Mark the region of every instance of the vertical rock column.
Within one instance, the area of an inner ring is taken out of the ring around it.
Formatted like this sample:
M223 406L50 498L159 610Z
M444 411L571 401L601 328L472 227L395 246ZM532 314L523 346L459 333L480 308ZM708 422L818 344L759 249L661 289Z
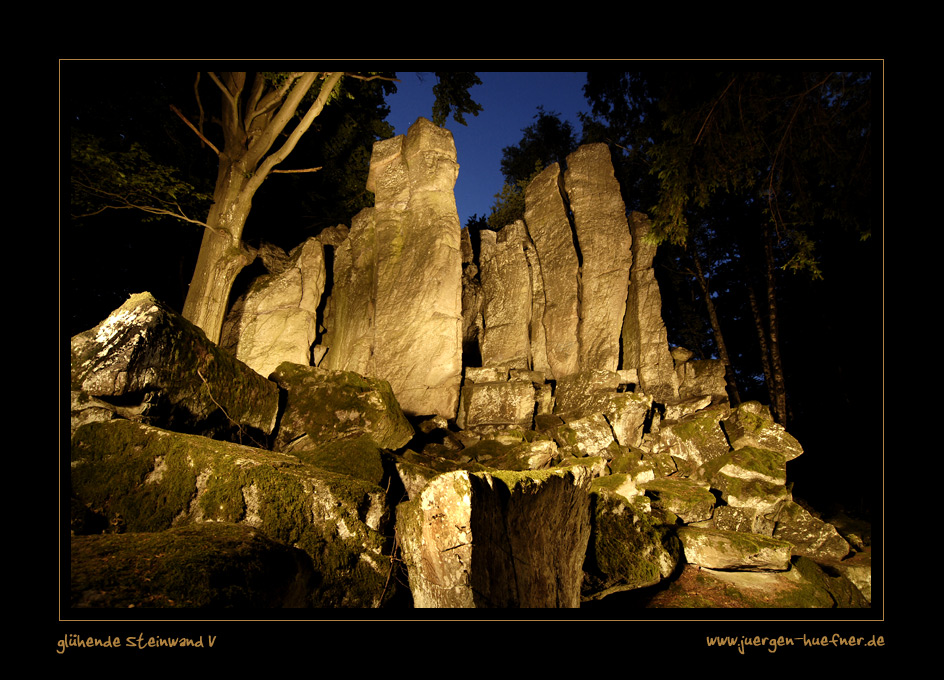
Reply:
M532 299L532 285L529 266L525 253L525 242L528 238L524 223L518 221L505 227L498 233L486 230L480 231L481 247L481 276L484 301L482 313L484 326L481 347L483 366L508 368L531 369L530 334Z
M620 356L620 338L626 306L627 289L632 258L631 246L632 240L618 181L615 176L609 150L606 144L586 144L568 156L564 182L572 213L582 260L579 340L580 370L617 370Z
M548 378L555 379L578 372L579 368L578 338L580 265L566 208L560 189L560 166L555 163L535 177L525 191L525 221L539 259L543 285L544 305L542 326L544 346L535 346L541 335L532 333L532 353L536 356L546 356ZM544 370L535 363L534 369Z
M453 191L458 172L456 150L451 133L420 117L407 134L375 143L366 187L375 194L375 207L363 212L351 227L350 243L340 247L336 257L332 343L323 366L352 371L388 380L404 412L412 415L456 416L461 378L461 333L462 329L460 224Z
M623 369L637 369L640 390L662 403L677 401L679 396L678 377L674 368L674 361L669 351L666 328L661 315L661 296L652 263L658 247L643 242L650 229L649 219L641 213L633 212L629 218L633 235L633 266L630 280L626 313L623 328Z

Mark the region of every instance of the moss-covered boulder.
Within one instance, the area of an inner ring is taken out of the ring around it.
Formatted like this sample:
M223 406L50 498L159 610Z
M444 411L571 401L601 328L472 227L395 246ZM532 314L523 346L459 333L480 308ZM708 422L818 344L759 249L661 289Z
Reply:
M383 489L366 480L306 464L295 456L161 430L125 420L89 424L77 429L71 444L71 489L81 524L95 527L88 514L123 532L156 532L191 523L216 522L245 524L286 545L299 548L310 556L317 576L311 598L316 607L376 606L382 594L389 568L390 518Z
M658 478L638 485L652 500L653 504L679 517L683 523L690 523L703 521L711 518L716 499L707 486L690 479L680 478Z
M756 401L748 401L740 404L723 419L723 426L733 449L748 447L778 451L789 461L794 459L803 453L802 447L795 437L789 434L782 425L775 422L768 407Z
M707 408L686 416L675 422L666 420L662 421L656 442L651 448L653 453L668 452L677 460L680 470L687 475L694 474L695 470L728 452L730 448L727 438L720 425L721 418L727 413L727 409L721 406Z
M120 407L143 422L168 429L217 436L239 437L254 430L270 435L278 418L278 387L208 340L203 331L146 292L132 296L99 325L71 338L71 388Z
M72 537L70 555L70 606L81 608L273 608L311 606L310 593L315 575L310 558L304 552L272 540L257 529L244 524L204 523L177 527L154 533L111 533Z
M756 534L688 526L678 527L678 534L683 547L686 562L711 569L762 571L782 571L789 568L792 547L790 543Z
M801 555L815 559L840 560L850 553L851 547L834 526L813 515L798 503L791 500L781 506L775 517L776 524L773 533L773 537L791 542L794 546L794 554Z
M786 486L786 460L784 454L773 450L745 447L727 453L710 461L697 472L699 478L707 480L713 489L717 490L723 502L728 506L750 509L757 515L772 517L782 505L790 500L791 496Z
M398 449L406 445L414 435L414 431L399 405L388 382L346 371L339 371L283 362L270 376L285 392L286 398L276 437L275 449L287 452L297 449L313 448L331 441L369 436L380 447L386 449Z
M647 504L628 500L618 488L612 489L621 475L595 479L591 487L591 534L584 566L585 575L582 587L583 601L597 600L616 592L631 590L654 585L671 576L679 562L681 549L673 527L659 522L648 510Z

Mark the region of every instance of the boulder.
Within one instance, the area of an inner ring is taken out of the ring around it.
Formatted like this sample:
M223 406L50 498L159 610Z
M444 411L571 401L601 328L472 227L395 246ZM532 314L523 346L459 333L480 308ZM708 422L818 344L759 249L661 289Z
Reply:
M328 442L365 436L373 440L378 447L395 450L406 445L414 435L413 428L402 411L388 382L380 379L365 377L352 372L331 370L285 362L272 372L272 378L285 392L286 396L275 442L275 449L286 452L307 448L313 448Z
M810 512L794 501L789 500L781 504L775 518L776 524L772 537L791 542L794 546L794 554L817 560L840 560L847 556L851 549L850 545L838 532L834 526L814 516Z
M457 426L461 428L472 428L484 425L504 425L531 429L535 408L535 391L531 381L496 381L494 382L468 382L463 386L457 420Z
M567 157L567 169L564 175L564 184L579 246L581 265L579 348L581 369L619 369L621 330L626 309L627 288L632 257L632 240L619 184L616 179L607 143L582 145Z
M718 492L721 498L728 506L751 509L758 515L771 520L774 515L792 496L786 486L786 461L782 453L774 451L747 447L726 453L712 460L702 471L704 475Z
M105 523L128 533L159 532L185 525L215 522L250 526L275 541L303 550L311 559L315 575L310 596L315 607L378 607L390 567L388 541L390 516L383 489L363 479L306 464L294 456L163 430L120 419L85 425L76 430L71 446L71 488L76 500L73 507L101 517Z
M687 524L698 522L710 519L717 500L707 486L685 478L656 478L638 485L651 499L651 504L675 515L683 522Z
M732 447L736 449L747 447L773 450L782 453L787 461L795 459L804 452L796 438L789 434L782 425L776 423L770 413L769 407L763 405L756 401L748 401L740 404L723 420L722 424Z
M71 338L71 389L122 407L122 415L170 429L216 436L242 437L245 430L256 430L269 435L274 429L278 412L278 387L208 340L202 331L148 293L134 294L98 326Z
M722 362L716 359L692 360L681 361L675 362L679 385L679 399L685 400L708 396L711 403L728 403L725 375L725 368Z
M324 250L320 239L310 238L291 252L288 260L281 269L255 279L247 292L236 301L223 324L221 346L232 351L236 357L266 378L283 361L307 365L311 363L311 349L317 338L318 321L317 316L325 286L326 271Z
M681 553L680 544L671 527L658 522L648 513L645 505L630 501L621 493L610 491L611 481L607 476L594 481L591 487L591 536L584 565L585 576L582 588L583 601L598 600L613 593L651 586L672 575L679 563Z
M225 523L205 523L179 526L155 533L114 533L72 537L70 548L70 606L76 608L163 608L212 609L305 608L313 606L309 595L315 575L311 560L303 551L272 540L251 526Z
M695 475L701 467L727 453L730 449L726 436L719 423L725 412L720 409L705 409L683 417L676 422L662 421L656 438L651 447L653 452L668 452L678 461L679 467L686 475Z
M590 474L584 467L520 473L457 472L441 475L430 482L418 497L397 507L397 532L407 569L415 607L518 607L573 608L579 606L584 559L590 534L589 501Z
M755 534L687 526L677 528L687 563L711 569L761 571L784 571L790 568L790 561L792 545L788 542Z

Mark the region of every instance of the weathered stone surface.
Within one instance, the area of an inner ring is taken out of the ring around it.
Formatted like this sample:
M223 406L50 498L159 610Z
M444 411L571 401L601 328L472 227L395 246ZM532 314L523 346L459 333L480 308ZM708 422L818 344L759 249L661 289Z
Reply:
M398 404L388 383L380 379L365 377L352 372L337 371L285 362L272 372L272 378L287 394L275 442L276 449L284 452L313 447L340 439L353 439L363 436L370 437L380 448L397 449L406 445L413 436L414 431Z
M680 462L680 467L687 475L694 475L697 469L728 452L730 448L726 437L719 423L725 412L718 409L706 409L684 417L677 422L662 421L657 441L652 445L653 452L668 452L677 459L686 463L684 469Z
M649 417L652 406L652 396L639 393L626 392L612 395L603 412L612 429L617 442L622 446L637 447L642 443L645 425Z
M578 457L591 456L603 456L610 459L614 454L613 449L616 445L612 429L604 416L600 412L583 418L571 419L554 431L554 437L560 447L565 448L570 454Z
M782 504L776 516L776 525L773 533L773 537L793 543L795 554L817 559L831 559L840 560L850 553L850 545L838 532L835 527L814 516L796 502L789 500Z
M374 344L376 271L376 227L372 209L364 209L354 216L347 238L336 247L333 268L333 290L326 309L325 318L326 331L323 341L327 348L327 352L319 366L327 369L356 372L365 375L369 369L371 353Z
M762 509L753 507L740 507L724 505L715 508L711 522L711 528L733 531L737 531L753 533L769 536L773 535L775 521L766 515Z
M711 518L716 499L707 486L699 484L691 480L682 478L658 478L638 485L652 500L652 504L676 515L685 523L700 522Z
M248 427L270 434L274 428L278 409L277 386L209 341L202 331L146 292L132 296L97 327L73 337L71 341L71 387L100 399L121 402L125 414L156 425L184 431L222 435Z
M803 450L799 442L780 425L773 420L768 407L755 401L741 403L722 423L733 449L750 447L773 450L782 453L787 461L792 460L802 454Z
M526 473L479 473L459 472L437 476L416 499L400 505L397 510L397 529L408 571L415 607L579 607L582 569L590 533L589 502L590 475L585 468L577 467Z
M711 359L680 362L676 359L676 369L679 385L679 398L685 400L700 397L710 397L710 401L714 403L728 403L728 397L726 389L725 370L723 363L719 360Z
M525 190L525 221L540 262L543 298L543 316L535 317L535 323L540 323L543 330L544 347L540 347L540 340L532 335L532 351L536 358L533 368L546 371L549 379L557 379L579 371L578 311L579 263L572 230L560 188L560 166L555 163L540 173ZM543 368L537 358L543 354L547 359L547 369Z
M291 252L288 261L279 272L256 278L248 292L237 300L223 325L221 346L234 352L235 356L266 378L283 361L307 365L311 363L311 349L316 340L318 324L317 313L325 287L326 268L323 245L317 238L310 238Z
M556 380L554 413L566 418L578 418L601 412L609 406L611 397L616 394L621 382L618 372L606 370L588 370L570 374Z
M177 527L154 533L104 534L72 537L70 555L70 606L78 608L126 609L130 608L304 608L313 606L308 594L315 576L310 558L302 551L273 541L251 526L219 523L206 523Z
M535 391L531 381L505 381L503 382L483 382L469 383L463 386L457 420L458 428L469 428L485 425L505 425L521 427L528 429L532 428L535 405Z
M592 533L584 566L585 574L582 593L584 601L600 599L613 593L654 585L674 572L681 556L680 545L670 526L656 523L640 504L628 501L622 493L612 490L608 476L593 481L591 501Z
M421 117L406 134L375 143L366 187L375 194L375 206L351 223L350 248L343 245L338 248L332 303L330 348L322 365L388 380L403 410L408 414L456 416L461 378L462 311L460 227L453 191L458 171L452 134Z
M183 525L206 522L239 523L255 528L270 538L305 551L311 559L317 576L311 596L316 607L373 607L379 603L390 563L385 554L390 517L383 489L361 479L307 465L294 456L159 429L124 420L88 424L78 429L72 439L71 485L77 504L128 532L156 532Z
M631 246L632 241L619 184L615 177L608 145L601 143L583 145L567 157L567 169L564 175L564 185L573 215L581 259L580 317L579 336L581 369L619 369L621 330L626 309L627 288L632 257Z
M531 369L531 334L532 284L529 264L525 255L525 242L528 238L524 223L519 221L505 227L499 232L480 230L481 248L480 258L483 299L482 315L484 328L480 346L483 366L506 366L519 369Z
M775 451L746 447L725 454L711 460L704 468L704 477L710 480L712 487L718 490L721 497L727 505L742 508L751 508L764 517L770 518L786 502L790 500L790 494L786 486L786 461L784 455Z
M641 391L652 395L660 404L678 400L678 378L669 349L666 330L661 313L661 296L652 265L657 247L646 243L645 238L651 228L648 218L641 213L633 212L630 216L633 254L626 313L622 331L623 355L621 369L637 369Z
M719 530L687 526L678 527L678 534L683 547L686 562L706 568L725 570L773 571L784 571L790 568L791 543L755 534Z

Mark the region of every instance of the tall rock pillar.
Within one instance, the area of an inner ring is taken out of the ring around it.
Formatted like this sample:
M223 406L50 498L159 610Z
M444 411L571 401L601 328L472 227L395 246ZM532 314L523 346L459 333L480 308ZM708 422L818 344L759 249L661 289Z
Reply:
M615 176L608 145L600 143L584 145L568 156L564 184L572 213L582 262L581 271L579 349L581 370L618 370L620 356L620 337L626 306L627 288L632 257L631 246L632 240L618 181Z
M646 243L644 238L650 229L649 219L642 213L634 212L629 216L633 237L633 266L630 278L625 319L623 327L623 369L637 369L640 389L662 403L677 401L679 397L678 377L674 368L674 361L669 351L667 333L661 313L661 296L652 263L658 247Z
M460 224L453 191L459 169L452 133L420 117L405 135L375 143L366 187L375 194L375 207L362 212L351 226L350 243L340 246L335 266L333 346L329 348L324 367L341 368L388 380L405 414L456 416L461 378L461 334L462 330Z
M555 163L536 176L525 190L525 221L539 258L544 300L543 316L534 322L543 324L542 333L532 333L532 354L546 357L549 378L557 379L580 371L578 341L580 266L572 229L560 187L561 176L559 164ZM544 346L534 346L536 340L543 341Z

